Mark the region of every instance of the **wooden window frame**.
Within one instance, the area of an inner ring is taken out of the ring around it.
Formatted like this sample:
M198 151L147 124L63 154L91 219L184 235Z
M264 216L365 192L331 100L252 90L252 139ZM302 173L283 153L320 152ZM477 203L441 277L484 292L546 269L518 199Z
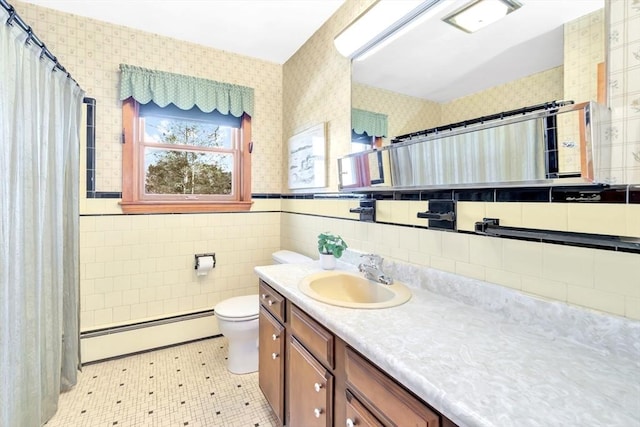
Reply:
M141 189L140 180L143 179L140 162L138 154L137 127L139 112L139 103L131 97L123 101L123 139L122 170L123 182L121 207L124 213L140 214L145 213L184 213L249 211L252 205L251 196L251 118L247 113L243 114L241 122L241 129L240 166L238 188L238 200L143 200L140 193Z

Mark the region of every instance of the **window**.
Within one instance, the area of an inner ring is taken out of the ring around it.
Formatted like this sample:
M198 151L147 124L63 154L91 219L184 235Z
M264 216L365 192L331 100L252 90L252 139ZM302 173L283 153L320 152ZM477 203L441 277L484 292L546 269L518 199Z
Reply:
M182 110L171 104L161 108L152 102L141 104L129 97L123 104L124 139L123 160L123 192L122 209L128 213L229 211L248 210L250 206L250 155L249 150L250 118L246 113L238 118L215 111L205 113L195 106L189 110Z
M380 148L383 144L383 139L388 135L388 119L386 114L379 113L353 108L351 114L352 132L351 143L352 153L358 152L373 148Z
M351 142L351 153L355 153L365 151L374 148L380 148L382 144L383 137L369 136L366 132L358 133L352 129Z
M123 102L123 186L121 207L125 213L169 213L231 211L249 210L251 205L251 117L253 110L253 88L121 64L121 77L120 98Z

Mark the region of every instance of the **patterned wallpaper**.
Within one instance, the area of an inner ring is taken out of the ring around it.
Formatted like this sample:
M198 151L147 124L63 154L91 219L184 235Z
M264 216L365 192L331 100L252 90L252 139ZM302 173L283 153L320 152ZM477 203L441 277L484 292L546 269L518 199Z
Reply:
M287 142L290 137L304 130L321 123L326 122L327 168L328 186L330 190L337 191L337 158L349 152L350 135L351 84L349 71L350 67L349 59L342 57L333 45L333 38L371 4L374 0L349 0L284 64L283 77L283 154L282 169L287 171L287 156L283 155L287 147ZM288 193L287 174L282 175L282 191ZM324 189L315 189L311 191L324 191Z
M400 94L391 91L360 84L352 83L352 107L370 111L383 113L388 115L388 133L390 137L404 134L436 126L441 123L441 113L440 105L423 99ZM388 137L385 144L389 141Z
M98 122L96 140L96 154L97 168L96 191L121 192L121 134L122 130L121 105L119 99L119 64L122 63L253 87L255 91L255 113L252 119L252 138L255 142L252 173L253 192L280 192L281 167L264 167L282 164L282 153L280 149L282 138L282 65L214 49L154 34L132 29L16 1L14 5L17 11L69 71L89 96L97 99Z
M448 123L460 121L467 119L514 109L563 98L563 72L562 67L557 67L530 76L490 88L449 102L442 105L442 119Z
M612 176L615 182L640 184L640 0L610 0L611 7L609 37L609 104L612 110L612 125L610 130L612 149Z

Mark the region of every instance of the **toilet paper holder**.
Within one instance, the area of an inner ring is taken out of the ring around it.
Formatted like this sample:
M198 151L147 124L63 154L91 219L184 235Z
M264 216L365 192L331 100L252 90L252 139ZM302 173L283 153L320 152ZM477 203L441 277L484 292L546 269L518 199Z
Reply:
M195 264L194 269L197 271L200 265L200 258L203 257L212 257L213 261L213 268L215 268L216 264L216 258L215 253L204 253L200 254L196 254L194 255L195 259Z

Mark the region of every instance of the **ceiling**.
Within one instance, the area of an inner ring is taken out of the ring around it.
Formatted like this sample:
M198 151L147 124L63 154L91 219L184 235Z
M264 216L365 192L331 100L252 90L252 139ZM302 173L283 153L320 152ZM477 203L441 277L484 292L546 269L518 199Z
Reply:
M471 0L441 0L437 13L417 27L362 61L354 61L353 71L354 81L438 102L445 102L509 81L561 65L563 61L563 24L602 7L605 0L519 0L524 6L503 19L473 34L468 34L442 22L440 18ZM37 5L125 26L281 64L287 61L342 4L344 0L69 0L21 0Z
M354 60L353 69L354 80L360 83L437 102L446 102L500 84L556 67L563 63L563 24L603 7L605 0L518 0L524 5L499 21L471 34L462 31L443 22L442 18L471 0L442 0L439 5L436 13L418 26L363 60Z
M282 64L287 61L342 4L343 0L90 0L20 0L45 7L187 41L214 48Z

